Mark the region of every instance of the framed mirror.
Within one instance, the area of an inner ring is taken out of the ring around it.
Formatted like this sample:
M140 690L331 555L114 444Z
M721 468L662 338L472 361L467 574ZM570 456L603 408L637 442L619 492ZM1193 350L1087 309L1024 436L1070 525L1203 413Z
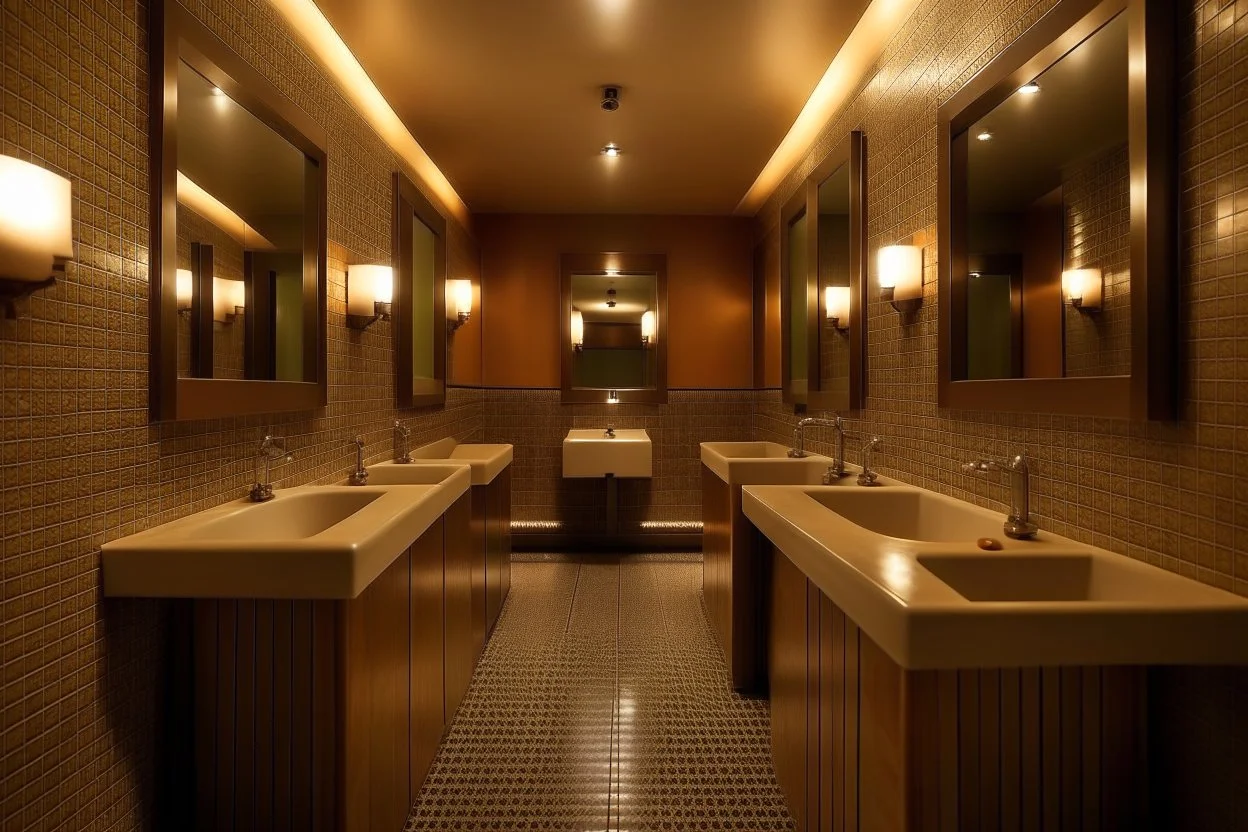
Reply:
M853 131L833 149L810 176L802 189L782 210L782 296L784 376L786 400L805 409L842 411L861 408L865 391L865 346L866 234L864 140L861 131Z
M1083 414L1114 417L1169 418L1174 414L1175 182L1173 103L1173 13L1168 3L1151 0L1062 0L940 108L940 404L952 408Z
M445 287L446 273L445 219L405 175L396 172L393 241L393 267L395 276L393 326L396 355L396 395L399 406L407 407L443 404L445 400L446 356L447 336Z
M325 332L326 242L325 142L323 130L175 2L152 3L152 47L152 214L149 405L153 420L197 419L317 408L326 402Z
M666 403L667 288L665 255L604 253L579 255L571 254L561 256L562 398L563 403L620 402Z

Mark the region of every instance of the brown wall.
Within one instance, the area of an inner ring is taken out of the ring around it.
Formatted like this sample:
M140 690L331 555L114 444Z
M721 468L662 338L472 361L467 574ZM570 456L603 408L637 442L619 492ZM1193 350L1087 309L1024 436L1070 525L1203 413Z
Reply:
M1182 398L1179 418L1171 423L1145 423L1048 415L950 411L937 407L936 169L937 149L936 107L1056 1L998 0L967 4L961 0L927 0L887 48L875 75L827 126L814 151L798 165L757 217L770 249L779 244L779 209L825 154L853 128L866 131L869 263L880 246L926 233L924 303L915 320L902 320L872 283L868 313L868 395L865 409L851 414L847 429L860 436L878 433L885 441L877 466L888 475L1005 512L1007 495L1001 482L961 473L958 464L977 456L1025 449L1036 461L1032 484L1033 507L1040 527L1173 570L1197 580L1248 596L1248 334L1248 232L1248 113L1233 90L1237 71L1224 58L1248 52L1243 8L1209 0L1180 0L1177 30L1181 264L1179 274ZM1164 819L1157 829L1248 829L1248 746L1242 730L1248 694L1248 669L1236 668L1226 672L1168 677L1155 724L1165 726L1154 789L1157 800L1185 820ZM765 395L755 416L755 438L788 442L794 417L774 393ZM767 287L778 286L778 260L768 258ZM768 378L779 378L778 358L768 352ZM1201 692L1207 677L1218 680L1217 695ZM828 453L826 437L815 435L814 447ZM1171 760L1181 760L1188 771L1176 775ZM849 461L858 461L858 448L851 444Z
M75 259L56 286L23 303L21 320L0 322L0 619L4 627L0 657L0 829L186 829L186 825L157 821L158 802L177 799L161 779L168 766L164 705L173 659L186 651L171 641L170 603L100 597L99 544L244 495L251 481L253 450L266 424L287 438L297 458L273 471L278 487L342 480L351 466L347 438L364 435L370 460L389 453L392 420L402 417L414 427L416 445L450 435L468 439L480 437L481 393L452 389L446 409L395 410L390 324L380 322L363 333L345 327L345 268L348 263L389 261L394 155L302 50L270 4L241 0L186 0L189 10L325 127L328 138L328 406L316 412L179 424L147 423L148 188L145 5L136 1L8 4L0 22L3 123L0 152L28 159L70 177L73 184ZM479 267L469 234L452 220L448 233L449 275L472 275ZM471 323L457 335L462 378L480 378L470 348Z
M560 387L560 254L623 251L667 254L668 283L668 386L672 388L752 388L752 225L748 219L723 217L657 216L483 215L473 217L482 258L485 333L483 355L485 386L555 388Z

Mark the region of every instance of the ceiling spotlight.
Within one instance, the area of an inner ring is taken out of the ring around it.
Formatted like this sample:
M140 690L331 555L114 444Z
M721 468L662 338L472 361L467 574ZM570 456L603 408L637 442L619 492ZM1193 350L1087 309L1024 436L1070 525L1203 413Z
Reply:
M984 130L976 135L977 140L985 142L990 140L994 137L992 133L986 130Z
M607 291L607 296L608 298L605 305L609 308L614 308L617 304L616 296L617 292L614 288L609 288Z
M1040 85L1037 82L1033 81L1021 86L1018 90L1019 93L1025 95L1033 95L1039 93L1041 89Z
M602 92L603 96L600 105L601 109L608 112L613 112L619 109L620 105L619 96L619 88L612 86L604 86Z
M601 149L601 154L612 158L617 157L621 154L621 149L614 143L609 143Z

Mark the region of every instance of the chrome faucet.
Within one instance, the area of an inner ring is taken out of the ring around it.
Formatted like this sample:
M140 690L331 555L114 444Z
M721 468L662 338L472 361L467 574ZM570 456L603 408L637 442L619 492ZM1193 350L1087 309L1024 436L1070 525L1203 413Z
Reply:
M604 433L605 438L615 438L616 434L613 425L609 424L606 429Z
M1010 512L1004 524L1004 533L1009 537L1017 539L1026 539L1034 536L1038 531L1038 526L1029 519L1029 468L1026 459L1022 454L1018 454L1008 461L981 459L966 463L962 466L962 470L969 473L988 472L1004 472L1009 474L1011 487L1011 507Z
M411 429L403 425L400 421L396 420L393 427L393 452L394 462L400 464L410 464L412 460L408 445L411 434Z
M882 441L879 436L873 436L862 448L862 471L857 478L857 486L878 486L878 473L871 468L872 453L880 448Z
M356 466L349 478L349 484L355 486L361 486L367 484L368 478L368 471L365 469L363 460L365 443L361 436L356 436L350 444L354 444L356 448Z
M809 417L799 420L794 432L794 447L788 451L789 458L803 458L807 455L804 448L804 436L805 428L811 426L821 426L832 427L836 433L835 451L832 464L825 475L825 482L830 482L834 479L838 479L846 475L845 467L844 444L845 435L842 417L837 415L832 419Z
M273 490L270 480L271 463L278 460L289 462L295 455L284 448L284 439L266 434L260 442L253 464L253 485L249 492L249 499L254 502L264 502L270 500L274 497ZM258 475L261 461L264 469L263 478Z

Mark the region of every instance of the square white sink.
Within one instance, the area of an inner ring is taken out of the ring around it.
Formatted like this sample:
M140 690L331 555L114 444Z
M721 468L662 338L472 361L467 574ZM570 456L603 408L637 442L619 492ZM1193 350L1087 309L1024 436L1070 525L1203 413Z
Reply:
M613 436L608 436L605 430L593 429L572 429L563 442L563 478L593 478L609 476L635 478L650 478L652 474L652 443L645 429L616 429Z

